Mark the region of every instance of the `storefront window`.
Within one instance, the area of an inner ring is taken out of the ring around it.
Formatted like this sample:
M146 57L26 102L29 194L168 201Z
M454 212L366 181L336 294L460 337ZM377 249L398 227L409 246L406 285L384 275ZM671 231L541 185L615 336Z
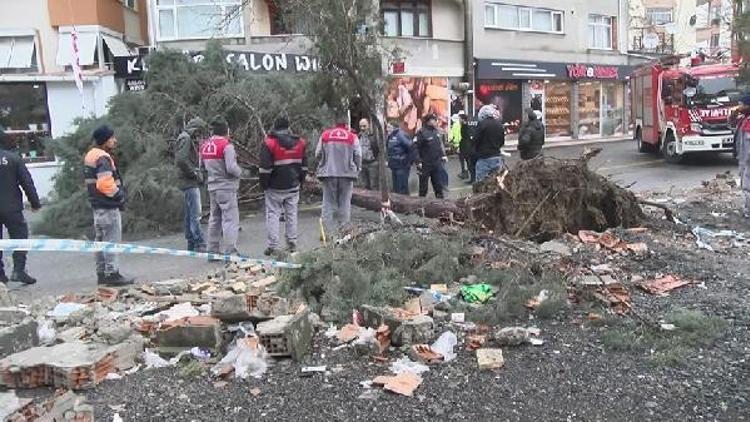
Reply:
M622 134L625 132L623 124L625 100L624 88L623 84L617 83L604 83L602 88L602 136L610 136L618 134Z
M579 84L579 96L578 100L579 114L579 124L579 137L596 136L600 135L601 130L601 121L600 117L601 111L601 82L583 82Z
M545 90L546 101L545 102L545 118L547 137L562 137L571 135L571 111L570 107L571 91L572 84L568 82L551 82L546 85Z
M45 84L21 83L2 83L0 87L0 125L13 143L17 146L19 153L30 162L47 161L55 159L44 155L43 140L49 136L49 116L47 108L46 88Z

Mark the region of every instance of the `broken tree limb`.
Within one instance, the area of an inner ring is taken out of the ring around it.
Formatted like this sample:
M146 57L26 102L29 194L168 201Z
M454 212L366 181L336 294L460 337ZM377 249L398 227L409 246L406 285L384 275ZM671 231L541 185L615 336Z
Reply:
M653 207L658 208L663 210L667 219L676 225L677 221L672 210L665 205L650 201L638 198L638 202L639 204Z
M452 215L454 219L463 220L465 216L465 210L454 201L442 199L435 199L417 198L398 194L390 193L390 204L393 211L400 214L410 214L423 216L429 218L438 218ZM381 211L382 207L382 198L380 192L361 189L354 189L352 197L352 203L359 207L374 211Z

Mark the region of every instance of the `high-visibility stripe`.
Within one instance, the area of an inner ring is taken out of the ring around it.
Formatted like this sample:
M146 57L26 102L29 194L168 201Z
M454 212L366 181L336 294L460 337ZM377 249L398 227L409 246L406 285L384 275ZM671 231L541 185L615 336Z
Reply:
M259 173L262 174L268 174L272 173L272 171L274 170L270 169L259 168Z
M280 160L274 161L274 165L277 166L293 164L300 164L302 163L302 159L284 159Z

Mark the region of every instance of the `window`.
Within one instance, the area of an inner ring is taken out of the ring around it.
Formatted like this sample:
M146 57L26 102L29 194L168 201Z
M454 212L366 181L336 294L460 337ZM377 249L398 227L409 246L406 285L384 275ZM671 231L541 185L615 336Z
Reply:
M648 22L652 25L665 25L673 21L673 16L672 9L668 8L648 8L646 13Z
M15 73L14 70L23 71L37 68L37 63L35 51L34 36L10 36L8 37L0 37L0 73Z
M563 33L563 12L549 9L524 7L518 6L495 3L487 3L485 6L485 28L491 28L524 31L530 31L554 33L560 34Z
M609 16L595 15L589 15L589 42L590 48L597 49L613 49L614 33L614 18Z
M4 128L11 144L17 148L17 152L28 162L54 161L54 157L44 152L44 140L50 136L46 86L44 83L2 83L0 87L0 128Z
M720 39L720 34L712 34L711 37L710 42L710 46L711 48L715 48L719 47Z
M122 4L126 7L133 10L137 10L137 0L121 0Z
M158 40L187 39L204 39L218 37L242 37L244 33L242 22L242 0L156 0L156 22L158 22Z
M382 2L381 7L384 25L383 32L385 36L396 37L432 37L431 16L431 0L391 0Z

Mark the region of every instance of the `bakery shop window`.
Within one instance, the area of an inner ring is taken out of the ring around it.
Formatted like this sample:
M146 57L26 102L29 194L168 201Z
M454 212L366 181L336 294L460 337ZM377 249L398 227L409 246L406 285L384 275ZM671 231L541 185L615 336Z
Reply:
M545 120L547 137L564 137L571 136L571 102L572 84L569 82L547 82L545 89Z
M17 148L17 152L24 157L28 163L54 161L54 157L45 153L44 142L50 136L49 127L49 114L47 106L47 100L46 85L42 83L1 83L0 88L0 126L5 132L11 144Z
M578 123L579 137L583 138L594 136L599 136L601 132L601 82L580 82L579 87L578 105L579 111L579 121Z

